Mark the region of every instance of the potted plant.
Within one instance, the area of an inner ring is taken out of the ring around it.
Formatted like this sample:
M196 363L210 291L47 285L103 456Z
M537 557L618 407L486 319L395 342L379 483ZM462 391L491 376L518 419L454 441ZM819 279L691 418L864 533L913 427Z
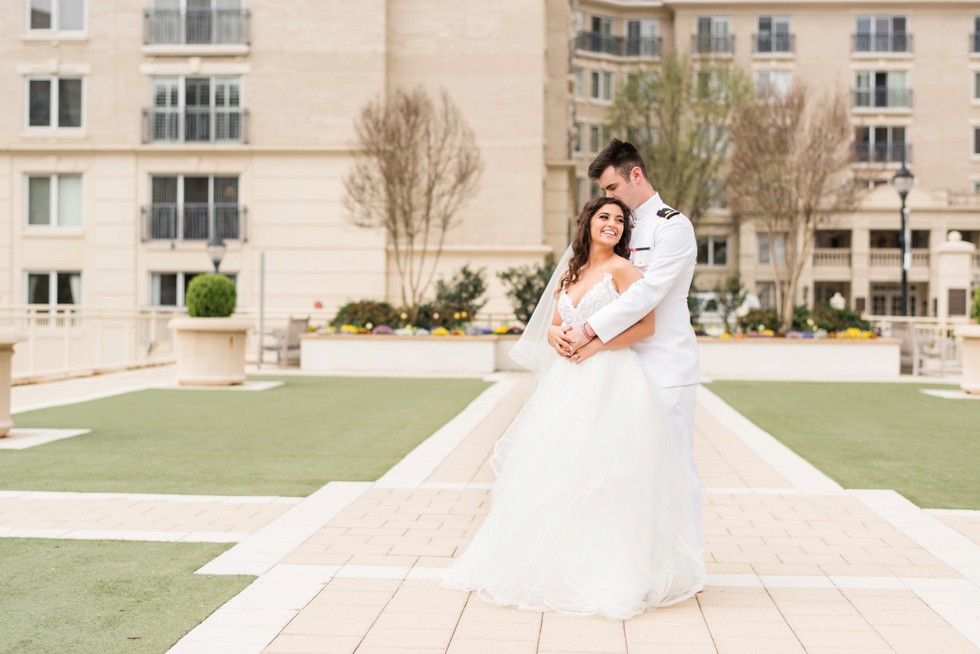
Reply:
M962 337L962 375L961 388L966 392L972 394L980 394L980 287L974 290L972 301L971 316L974 324L963 326L957 330Z
M176 332L177 379L181 385L198 386L216 386L242 384L245 380L245 348L247 333L252 326L250 321L231 318L236 306L237 292L234 282L222 275L209 274L196 276L189 284L186 299L189 317L172 319L168 325Z

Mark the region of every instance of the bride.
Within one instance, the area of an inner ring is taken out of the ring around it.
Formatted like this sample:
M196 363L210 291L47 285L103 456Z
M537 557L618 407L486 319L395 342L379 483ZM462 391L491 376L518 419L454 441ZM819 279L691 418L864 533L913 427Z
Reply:
M555 345L539 373L539 384L494 450L490 463L498 478L492 490L491 509L466 551L443 574L443 586L475 592L486 601L532 610L626 619L651 608L681 602L703 588L705 573L697 518L687 509L698 496L698 481L669 432L670 419L658 404L631 345L653 334L656 320L652 313L605 345L596 338L569 359ZM587 203L579 217L568 268L563 270L551 323L554 329L581 324L642 276L629 262L629 208L614 198L598 198ZM541 304L551 299L547 290Z

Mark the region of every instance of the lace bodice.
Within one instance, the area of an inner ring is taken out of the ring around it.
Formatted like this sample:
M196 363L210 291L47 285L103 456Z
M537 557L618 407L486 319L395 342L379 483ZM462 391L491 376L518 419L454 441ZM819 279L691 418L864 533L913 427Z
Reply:
M566 325L577 325L583 323L596 312L612 301L618 298L620 294L616 290L612 282L612 273L606 273L600 281L587 291L575 307L564 288L561 292L557 303L559 314Z

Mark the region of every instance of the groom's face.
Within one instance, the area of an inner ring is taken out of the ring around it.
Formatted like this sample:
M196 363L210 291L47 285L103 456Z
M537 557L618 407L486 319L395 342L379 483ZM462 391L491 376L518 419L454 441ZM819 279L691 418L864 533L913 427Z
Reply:
M632 210L641 204L642 191L639 182L642 176L638 168L634 168L629 178L624 178L615 167L610 165L602 173L598 179L598 183L608 197L612 197L621 200Z

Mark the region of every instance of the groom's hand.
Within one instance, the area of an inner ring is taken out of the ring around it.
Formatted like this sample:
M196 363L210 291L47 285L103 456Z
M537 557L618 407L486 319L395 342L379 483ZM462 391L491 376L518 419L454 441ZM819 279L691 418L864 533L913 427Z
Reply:
M579 324L569 328L566 333L566 338L569 339L572 353L577 351L591 340L585 334L583 330L583 325Z
M571 355L573 351L570 340L567 335L567 331L571 328L559 325L553 325L549 327L547 339L549 344L555 349L558 355L566 358Z

